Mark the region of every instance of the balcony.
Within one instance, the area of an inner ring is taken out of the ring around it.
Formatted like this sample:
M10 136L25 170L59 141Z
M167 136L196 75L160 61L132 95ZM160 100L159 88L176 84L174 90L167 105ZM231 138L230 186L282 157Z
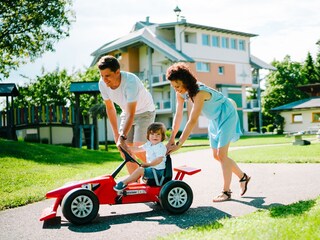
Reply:
M152 78L152 85L153 87L157 86L166 85L170 83L166 78L166 74L162 73L161 74L153 75Z
M258 99L253 99L251 100L246 102L246 108L245 106L244 111L251 112L251 111L254 112L260 111L260 105Z
M171 101L169 100L160 100L155 102L156 106L156 112L159 113L170 113L172 111L171 106Z

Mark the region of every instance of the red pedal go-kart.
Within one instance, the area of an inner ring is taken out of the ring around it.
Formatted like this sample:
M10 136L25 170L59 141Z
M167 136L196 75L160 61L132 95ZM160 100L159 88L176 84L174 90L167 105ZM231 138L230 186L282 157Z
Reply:
M189 185L183 181L185 174L192 175L201 171L201 169L184 166L174 168L176 175L172 181L172 164L170 155L167 156L165 173L162 179L153 179L149 179L145 182L141 183L130 183L122 192L116 192L113 188L116 184L115 178L128 161L140 164L125 151L121 149L124 154L124 160L116 169L112 174L68 184L54 190L50 191L46 194L46 198L56 198L54 205L44 210L39 221L47 221L56 218L59 205L61 205L61 209L64 216L69 222L78 225L89 223L97 217L99 210L99 204L105 204L112 205L119 204L140 203L151 202L160 203L162 208L173 214L181 214L189 209L193 200L193 192Z

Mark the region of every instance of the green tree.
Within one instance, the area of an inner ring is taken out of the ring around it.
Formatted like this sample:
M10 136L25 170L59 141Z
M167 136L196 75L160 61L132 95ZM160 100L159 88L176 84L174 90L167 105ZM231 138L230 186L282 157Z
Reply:
M320 83L320 40L316 43L318 46L318 51L315 62L315 70L317 75L318 81L316 82Z
M56 69L55 71L46 73L42 68L42 76L37 76L35 80L27 84L23 87L18 89L20 93L15 102L15 104L20 107L26 106L26 103L37 106L46 105L66 106L73 102L74 98L70 92L70 84L73 76L68 75L67 70L62 70Z
M34 60L41 56L45 51L54 51L54 44L61 39L68 36L71 23L74 19L74 13L71 9L72 4L72 0L36 0L13 0L15 1L3 0L0 5L0 80L9 77L10 71L16 69L21 65Z
M307 57L302 68L302 73L304 74L304 78L308 79L307 80L307 84L311 84L320 82L320 80L315 67L313 59L310 53L311 52L308 52Z
M272 65L277 68L277 71L274 71L268 74L266 82L266 89L262 97L262 107L263 114L271 119L276 115L272 112L270 110L275 107L282 105L308 97L308 95L297 88L297 86L302 85L307 83L307 79L305 77L302 73L302 64L298 62L292 62L290 56L286 56L282 62L277 61L273 61Z
M73 81L78 82L89 82L94 81L98 82L100 78L100 75L98 70L96 66L87 68L83 71L79 71L74 74L74 76ZM81 94L80 97L80 106L82 114L84 117L86 122L88 123L91 112L89 111L92 106L96 104L96 101L93 95L87 94ZM103 102L102 98L99 93L98 97L97 102Z

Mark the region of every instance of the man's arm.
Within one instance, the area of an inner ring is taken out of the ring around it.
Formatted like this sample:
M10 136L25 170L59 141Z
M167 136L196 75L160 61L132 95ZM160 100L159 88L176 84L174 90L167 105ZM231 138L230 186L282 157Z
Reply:
M126 137L130 130L133 124L134 120L134 118L136 110L137 102L131 102L127 104L126 113L126 119L121 133L120 134L120 135L124 135Z
M109 119L112 129L114 135L114 139L116 143L117 142L119 137L119 134L117 122L117 116L115 107L113 102L109 99L108 100L104 100L104 101L106 108L107 115Z

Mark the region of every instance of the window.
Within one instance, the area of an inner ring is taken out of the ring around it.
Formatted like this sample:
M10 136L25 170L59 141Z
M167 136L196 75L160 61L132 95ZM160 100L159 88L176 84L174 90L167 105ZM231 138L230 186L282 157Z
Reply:
M187 32L186 31L184 35L185 39L186 44L187 43L191 43L196 44L197 42L196 37L196 33Z
M220 37L218 36L212 36L212 46L215 47L220 47Z
M292 123L302 123L303 121L302 114L292 114Z
M237 39L233 38L230 39L231 49L237 49L238 48L237 43Z
M320 122L320 112L314 112L316 113L312 113L312 122Z
M202 34L202 45L206 46L210 46L210 36L207 34Z
M246 46L245 40L239 40L239 50L245 51L246 49L245 45Z
M224 67L223 66L219 66L218 69L218 74L220 75L224 75Z
M226 37L222 37L221 40L221 47L224 48L229 48L229 38Z
M209 72L209 63L199 62L197 62L196 65L196 71L199 72Z

